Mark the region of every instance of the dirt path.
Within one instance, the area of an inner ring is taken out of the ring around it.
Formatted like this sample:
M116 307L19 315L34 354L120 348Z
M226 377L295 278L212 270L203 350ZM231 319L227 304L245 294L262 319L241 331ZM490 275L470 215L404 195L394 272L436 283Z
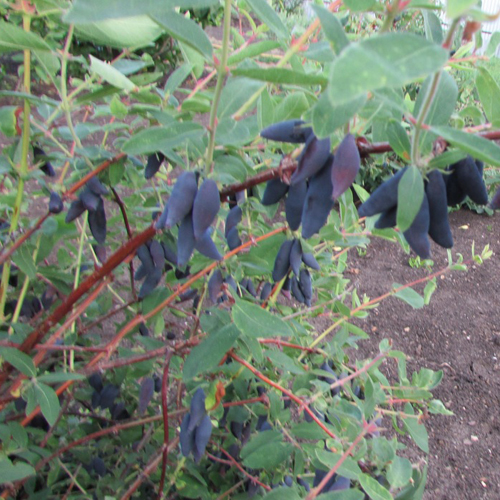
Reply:
M408 363L408 371L426 367L435 370L444 369L444 379L434 393L455 415L451 417L430 415L428 422L430 448L428 484L424 500L500 500L500 271L498 260L500 253L500 216L481 216L464 209L450 215L455 244L453 254L461 253L467 261L474 241L477 254L488 242L496 255L481 266L472 265L467 272L453 272L440 279L429 306L416 310L392 297L383 302L365 321L359 323L372 337L361 346L371 356L382 338L392 338L394 348L403 351L413 359ZM413 269L408 264L408 257L399 246L386 241L374 239L365 256L360 257L355 251L351 251L351 265L359 271L354 281L360 293L373 298L389 290L393 282L406 283L428 274L425 269ZM434 245L432 249L435 260L434 271L447 265L446 252Z

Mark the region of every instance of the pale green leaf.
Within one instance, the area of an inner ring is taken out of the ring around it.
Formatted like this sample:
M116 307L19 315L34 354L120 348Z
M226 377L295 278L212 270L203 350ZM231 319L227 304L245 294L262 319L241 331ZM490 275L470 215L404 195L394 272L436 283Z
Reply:
M32 358L23 352L15 348L11 347L0 347L0 356L18 370L22 373L28 377L32 377L36 376L36 368L32 360Z
M200 137L203 133L203 128L198 124L190 122L184 123L176 123L168 127L153 127L139 131L127 141L123 144L122 148L125 153L134 155L141 154L147 154L173 148L183 144L185 140L193 138Z
M424 184L422 176L419 169L411 164L407 169L400 181L398 185L397 223L399 229L403 232L407 230L411 225L420 209L424 195Z
M323 32L333 48L334 53L338 55L345 47L349 45L349 41L341 24L337 17L327 9L319 5L311 4L313 9L320 21Z
M298 72L290 69L278 68L255 68L243 69L233 69L232 74L237 77L239 76L272 83L296 85L326 85L327 79L323 76L319 74L310 74Z
M387 478L392 488L400 488L404 486L408 483L412 476L412 464L408 459L396 456L391 463L388 468L387 474Z
M453 77L448 72L442 72L433 100L425 118L426 125L447 125L452 114L454 112L458 96L458 87ZM422 129L419 144L422 154L429 154L432 149L433 141L438 137L431 131ZM432 76L429 76L423 84L418 95L413 113L417 117L423 105L426 97L432 85Z
M86 375L75 373L55 372L53 373L47 373L43 375L37 377L37 382L50 383L60 383L65 382L71 380L82 380L86 379Z
M486 116L495 128L500 126L500 88L498 84L486 68L483 67L479 67L476 77L476 87Z
M416 418L410 417L402 418L404 426L412 438L420 449L426 453L429 453L428 434L424 424L420 424ZM412 416L414 415L414 411L410 403L405 403L405 413Z
M228 61L228 65L235 65L248 58L253 58L265 52L269 52L280 47L281 45L279 42L271 40L266 40L262 41L253 43L234 53L229 56Z
M264 0L248 0L248 4L260 20L266 25L280 38L288 38L288 30L282 22L280 18L273 8Z
M346 47L332 63L330 78L329 93L331 99L334 104L344 103L368 92L388 87L392 88L399 87L436 71L448 60L448 54L446 50L420 36L408 33L391 33L375 36L357 43L353 43Z
M11 483L26 478L30 476L35 476L36 472L34 468L26 463L22 462L18 462L14 465L9 459L4 459L0 461L0 484Z
M58 416L60 409L60 405L58 397L55 391L50 387L42 383L36 383L34 385L35 393L36 397L36 401L40 407L42 413L48 423L52 426L55 422Z
M118 88L125 90L130 91L136 88L134 83L112 66L90 55L91 67L91 71L95 73L108 83Z
M401 123L394 120L391 120L387 125L386 130L388 137L390 145L395 153L406 162L410 162L411 146L410 141L407 133Z
M389 491L383 486L375 479L367 474L362 473L359 478L359 482L371 500L393 500L393 498Z
M125 48L139 48L148 45L154 41L163 33L163 29L148 16L143 15L141 16L131 17L116 19L109 19L89 24L80 24L76 26L76 32L80 38L91 41L95 43L120 49Z
M0 21L0 52L6 52L28 50L50 51L51 49L49 45L38 35L32 32L28 32L21 28L11 23Z
M67 13L64 17L65 22L78 25L91 23L110 19L125 18L160 13L179 7L184 9L208 7L217 3L217 0L103 0L75 0Z
M433 126L432 130L437 134L444 138L447 142L468 153L476 159L483 161L493 166L500 166L500 147L492 141L483 138L477 135L467 133L450 127L438 126Z
M15 128L16 120L15 114L16 106L5 106L0 108L0 132L7 137L12 137L16 135L16 126Z
M202 29L196 22L173 11L157 13L151 17L164 29L165 29L170 36L184 43L201 54L207 60L212 62L212 46L208 37Z
M184 364L183 375L184 380L188 380L195 377L199 374L215 368L221 360L225 354L233 345L236 340L240 335L240 331L236 328L234 324L230 323L214 333L210 333L201 343L192 349Z
M438 16L434 13L426 9L422 9L422 14L424 21L424 25L427 39L437 44L441 44L443 40L443 33L441 21Z
M323 92L313 108L312 121L314 131L317 137L322 138L328 137L337 129L348 123L351 118L363 107L366 102L366 96L361 96L349 102L335 106L331 102L326 92Z
M394 296L402 300L407 303L411 306L416 309L422 308L424 305L424 301L423 297L419 295L416 291L411 288L407 287L395 293ZM397 283L393 283L392 287L395 289L401 287L401 285Z
M449 19L453 19L457 18L466 12L472 7L478 4L478 0L447 0L446 5L446 15Z
M289 336L293 333L289 325L277 316L272 314L259 306L239 299L233 306L233 320L241 332L250 337L268 337Z
M373 9L377 4L377 0L344 0L344 3L347 8L353 12L358 12L369 11Z

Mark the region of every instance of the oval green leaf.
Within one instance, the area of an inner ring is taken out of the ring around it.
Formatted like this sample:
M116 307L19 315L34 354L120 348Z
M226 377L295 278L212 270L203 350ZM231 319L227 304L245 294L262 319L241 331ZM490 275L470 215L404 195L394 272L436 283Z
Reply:
M291 336L293 333L289 325L279 318L261 307L242 300L238 300L233 307L233 319L235 324L244 335L256 338L262 337Z
M424 195L424 183L419 169L414 166L410 166L406 171L400 181L398 187L397 222L399 229L403 232L407 230L411 225L420 209Z

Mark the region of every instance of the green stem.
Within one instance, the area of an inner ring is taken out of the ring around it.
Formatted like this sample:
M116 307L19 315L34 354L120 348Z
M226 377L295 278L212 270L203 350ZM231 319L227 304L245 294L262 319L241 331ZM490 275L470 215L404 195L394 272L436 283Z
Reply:
M28 288L30 282L30 278L26 275L20 292L18 297L16 306L11 322L8 333L10 336L14 331L12 325L18 321L22 307ZM37 263L36 262L37 257L40 246L41 236L39 236L36 243L35 249L33 253L33 262Z
M380 30L380 34L390 30L393 24L394 20L399 12L398 6L399 4L399 0L394 0L392 4L388 4L387 10L387 14L385 18L384 22Z
M27 98L24 101L22 146L21 163L19 171L19 180L16 198L9 233L12 234L17 230L24 194L24 184L29 171L28 164L28 157L30 145L30 104ZM4 312L7 294L8 281L10 276L11 262L9 258L5 263L3 268L0 289L0 322L5 320ZM31 53L29 49L24 51L24 91L29 95L31 86ZM23 27L26 32L30 32L31 17L25 13L23 16Z
M442 68L434 74L432 82L416 120L414 133L412 138L411 159L413 165L420 167L421 160L419 148L419 143L422 127L437 93L438 87L442 72ZM443 48L448 49L451 45L455 31L460 22L460 18L453 20L448 31L447 36L443 44Z
M211 108L209 126L209 143L206 156L206 170L212 172L212 166L215 143L217 112L224 83L227 72L227 63L229 51L231 12L231 0L225 0L224 9L224 16L223 35L221 59L217 71L217 81L214 94L214 99Z

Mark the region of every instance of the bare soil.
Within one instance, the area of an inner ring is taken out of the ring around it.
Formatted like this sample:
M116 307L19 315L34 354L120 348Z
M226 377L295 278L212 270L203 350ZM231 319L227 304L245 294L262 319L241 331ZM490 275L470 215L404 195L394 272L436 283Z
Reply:
M454 271L438 278L438 286L429 305L416 311L398 299L391 297L381 302L368 318L357 323L372 336L360 347L370 357L376 352L378 343L384 338L392 339L394 348L402 351L412 358L408 364L409 373L422 367L444 371L443 381L433 392L455 416L430 415L426 423L430 443L429 472L425 500L499 500L500 496L500 315L499 303L500 288L498 256L500 252L500 216L488 217L463 209L449 215L455 242L453 254L461 253L466 261L470 259L473 242L477 253L489 242L495 256L481 265L469 265L467 273ZM408 256L399 246L385 240L373 239L364 257L350 251L350 264L356 277L353 281L359 293L374 298L390 290L394 282L404 284L430 274L427 269L409 267ZM434 272L448 265L446 251L433 245Z

